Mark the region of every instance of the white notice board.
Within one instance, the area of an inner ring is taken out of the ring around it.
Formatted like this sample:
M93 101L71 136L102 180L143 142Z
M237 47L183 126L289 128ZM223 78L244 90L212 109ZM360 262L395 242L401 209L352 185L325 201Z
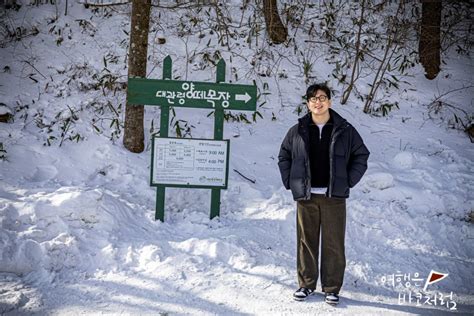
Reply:
M229 140L190 139L178 138L165 138L154 136L153 140L151 170L151 186L161 185L181 187L227 188L229 145Z

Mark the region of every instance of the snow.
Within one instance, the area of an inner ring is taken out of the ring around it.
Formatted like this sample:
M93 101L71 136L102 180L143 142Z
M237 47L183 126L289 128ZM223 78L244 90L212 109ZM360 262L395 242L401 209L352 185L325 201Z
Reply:
M393 167L399 169L411 169L413 166L414 162L414 158L411 152L399 152L393 159Z
M0 136L9 159L0 163L0 312L7 315L28 314L74 315L79 314L283 314L443 314L449 311L445 306L398 304L399 290L381 282L382 277L396 273L418 273L425 279L431 270L449 273L448 277L430 288L431 292L453 293L459 313L474 311L474 280L471 276L474 259L474 225L467 220L474 208L474 148L465 134L448 128L439 121L426 119L426 103L436 94L472 79L473 64L468 58L450 61L435 82L426 81L420 70L409 79L416 84L416 91L408 90L400 95L400 108L381 118L364 115L358 100L342 107L338 102L340 95L334 98L333 107L357 128L371 152L367 174L353 190L347 204L346 256L347 266L340 304L337 308L326 305L320 292L303 303L291 300L296 287L296 249L295 202L282 185L277 166L278 149L285 133L298 120L294 111L306 87L303 76L285 60L281 65L288 78L280 80L256 78L258 84L267 83L270 94L265 96L266 104L259 109L265 118L251 125L235 122L225 122L224 139L230 139L229 188L221 193L221 217L209 220L210 190L188 189L166 189L165 223L154 220L156 192L149 185L151 119L159 123L159 108L147 106L145 125L147 150L140 154L131 154L122 147L121 139L111 142L107 131L110 121L99 123L103 134L94 133L89 116L81 116L71 128L85 139L43 146L50 134L35 125L41 111L44 124L48 124L105 99L101 91L86 91L83 86L94 84L94 75L104 75L103 57L110 51L120 56L118 63L108 62L108 70L120 75L118 80L126 81L125 47L119 43L128 37L121 31L129 28L127 11L124 7L108 18L98 16L76 3L71 3L68 16L61 15L55 25L72 34L72 40L65 39L59 47L45 19L54 15L54 5L23 6L18 13L10 12L9 18L39 27L40 34L2 48L0 67L10 66L12 73L0 72L0 93L7 106L30 105L15 115L14 123L0 125ZM164 55L172 54L175 75L194 80L215 81L214 67L201 68L198 62L188 69L183 60L191 48L204 51L207 41L191 37L189 43L174 37L172 31L163 27L155 30L157 36L167 38L166 46L150 45L150 78L159 78ZM206 110L176 109L179 118L188 119L195 127L193 137L212 138L213 122ZM253 58L252 50L241 48L243 59L230 61L229 52L222 51L227 63L227 78L234 80L229 69L237 66L241 84L249 84L256 74L244 60ZM472 105L472 95L463 93L451 96L457 102ZM318 69L318 78L330 78L331 68L322 62ZM95 29L82 32L75 19L90 20ZM124 101L124 92L106 96L116 105ZM34 61L37 69L46 79L23 63L24 58ZM164 25L178 18L171 14L159 21ZM31 71L42 84L36 86L27 76ZM257 182L251 183L238 174L234 169ZM261 62L262 72L269 67Z
M4 104L0 104L0 115L2 115L11 114L11 110L5 105Z

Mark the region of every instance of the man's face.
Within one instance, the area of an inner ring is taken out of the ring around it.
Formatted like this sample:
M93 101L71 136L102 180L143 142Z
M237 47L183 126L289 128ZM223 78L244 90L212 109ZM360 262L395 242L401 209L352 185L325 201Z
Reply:
M331 105L331 100L329 100L325 92L321 90L317 90L316 95L308 99L307 104L309 111L314 115L318 116L327 114Z

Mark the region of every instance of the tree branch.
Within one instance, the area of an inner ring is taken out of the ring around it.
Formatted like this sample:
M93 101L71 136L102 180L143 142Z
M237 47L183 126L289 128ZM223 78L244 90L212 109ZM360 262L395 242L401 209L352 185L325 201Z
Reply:
M249 178L243 175L242 173L235 169L232 170L234 171L242 177L247 180L251 182L252 183L256 183L256 180L252 179Z

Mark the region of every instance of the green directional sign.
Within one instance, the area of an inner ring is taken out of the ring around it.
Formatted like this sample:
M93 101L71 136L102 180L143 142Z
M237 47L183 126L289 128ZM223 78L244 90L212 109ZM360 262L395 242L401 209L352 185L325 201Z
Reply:
M257 91L256 86L249 85L185 81L148 79L140 78L129 78L128 83L128 102L131 104L167 106L234 110L247 111L255 111Z
M227 189L228 174L229 140L223 140L224 119L225 110L249 111L256 111L257 88L253 85L229 84L223 83L225 79L225 61L221 58L216 65L216 83L171 80L172 70L172 58L168 55L163 61L163 79L128 78L127 103L138 105L155 105L161 107L159 138L153 137L151 175L150 184L156 187L156 201L155 218L164 221L166 187L211 188L210 218L219 217L221 189ZM196 139L192 140L168 137L170 107L184 107L214 109L214 140Z

